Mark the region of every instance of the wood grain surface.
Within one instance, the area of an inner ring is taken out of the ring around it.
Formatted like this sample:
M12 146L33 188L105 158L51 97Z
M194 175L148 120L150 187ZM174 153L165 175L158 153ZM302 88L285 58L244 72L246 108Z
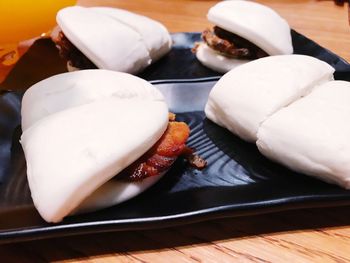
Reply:
M0 246L0 262L191 262L350 262L350 207L338 207L336 208L323 208L282 212L263 215L235 218L230 218L164 229L142 231L116 232L33 241ZM346 59L350 62L350 31L347 6L337 6L331 1L311 1L297 0L287 1L261 0L260 2L272 7L284 17L294 29L307 36ZM81 5L104 5L115 6L137 12L158 20L165 24L171 32L200 31L210 25L205 17L207 11L216 1L194 0L190 1L180 0L80 0ZM2 70L0 76L5 76L7 70Z

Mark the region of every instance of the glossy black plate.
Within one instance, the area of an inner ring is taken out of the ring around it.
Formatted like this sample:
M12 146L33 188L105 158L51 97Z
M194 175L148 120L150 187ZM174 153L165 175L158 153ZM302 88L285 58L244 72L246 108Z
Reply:
M321 206L330 206L350 204L350 192L337 187L291 171L266 159L259 153L254 145L244 142L206 119L202 111L209 91L217 79L217 74L201 66L191 54L190 49L194 41L198 40L200 34L192 33L173 34L176 45L169 55L140 75L145 78L152 80L163 93L168 101L171 110L177 113L177 118L189 124L192 131L188 144L196 149L198 153L207 160L209 165L205 170L199 171L188 166L184 160L178 160L168 174L153 187L139 196L120 205L92 213L66 218L61 224L48 224L41 219L33 206L26 178L25 160L19 141L20 133L20 103L23 92L31 84L43 78L65 70L63 65L51 41L39 40L20 62L2 85L2 90L12 89L18 91L2 92L0 99L0 242L6 242L96 232L163 227L222 217L238 216L279 210ZM349 79L350 66L340 58L293 31L293 41L296 52L313 55L326 61L336 67L336 78L341 79Z
M211 78L217 79L222 75L203 66L198 62L191 50L194 45L194 43L201 40L200 33L172 33L173 45L172 50L164 57L139 74L139 76L149 81L168 80ZM0 89L5 90L25 90L37 82L50 76L64 72L66 72L66 67L65 62L61 59L53 42L48 39L41 39L35 42L35 43L16 65L4 82L0 85ZM293 30L292 31L292 40L295 54L303 54L313 56L325 61L336 68L336 78L350 80L349 67L348 63L330 51L320 46L316 43Z

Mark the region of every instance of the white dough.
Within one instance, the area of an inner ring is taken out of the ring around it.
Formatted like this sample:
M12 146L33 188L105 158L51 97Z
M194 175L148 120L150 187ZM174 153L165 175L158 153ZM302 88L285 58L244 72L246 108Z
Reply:
M152 63L160 58L168 52L171 48L172 41L169 33L165 27L160 23L154 20L147 17L143 16L124 10L115 8L103 7L93 7L91 9L102 13L108 15L126 25L130 27L136 31L141 35L144 42L149 52L150 58L152 59Z
M275 55L292 54L293 50L289 24L273 10L268 7L251 1L232 0L230 1L221 1L210 9L207 16L208 20L218 26L228 31L236 34L253 43L262 49L270 55Z
M162 95L156 88L146 81L142 79L126 73L117 72L105 70L84 70L56 75L39 82L26 91L22 101L22 130L25 130L37 121L46 116L65 109L96 101L105 98L113 96L121 98L141 98L151 100L164 100Z
M318 85L333 79L333 75L334 69L326 63L312 57L301 55L283 55L281 56L271 56L256 60L237 67L224 75L211 90L205 109L206 116L217 124L226 128L243 139L252 142L257 140L257 132L259 127L264 120L277 111L304 96L310 93L313 88Z
M309 95L280 110L265 121L259 129L257 145L262 154L273 160L281 163L293 170L310 175L314 176L327 182L338 184L346 189L350 189L350 142L349 138L350 132L350 83L343 81L331 81L317 88Z
M125 11L111 8L88 8L77 6L65 8L59 11L56 18L58 24L68 39L87 57L99 68L125 72L135 74L143 69L162 56L170 50L171 42L170 36L164 26L154 20Z
M248 60L236 59L226 57L222 55L210 48L207 44L203 43L200 43L196 50L196 56L199 61L205 66L213 70L221 73L225 73L238 66L246 63L250 61Z
M66 216L73 213L98 209L116 204L126 200L138 194L156 182L159 178L150 178L139 183L109 180L136 160L155 144L164 132L168 123L168 108L161 95L154 87L143 80L127 74L100 70L90 70L71 73L67 73L52 77L35 85L26 92L23 99L22 117L25 128L22 135L21 140L27 163L27 174L33 200L36 207L43 218L49 222L59 222Z
M93 211L121 203L132 198L136 196L150 187L162 178L163 174L160 175L153 176L146 178L141 181L134 181L136 182L128 181L116 180L113 178L103 185L97 189L80 204L78 208L71 213L78 214Z

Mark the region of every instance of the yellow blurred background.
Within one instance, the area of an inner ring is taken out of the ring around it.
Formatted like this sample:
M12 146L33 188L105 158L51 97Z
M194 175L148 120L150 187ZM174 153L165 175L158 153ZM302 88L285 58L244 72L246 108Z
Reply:
M19 43L23 41L38 37L46 33L54 27L56 23L55 19L57 11L64 7L76 4L76 0L37 0L33 1L29 0L0 0L0 64L4 64L2 66L10 65L16 62L18 58L18 52L17 48Z

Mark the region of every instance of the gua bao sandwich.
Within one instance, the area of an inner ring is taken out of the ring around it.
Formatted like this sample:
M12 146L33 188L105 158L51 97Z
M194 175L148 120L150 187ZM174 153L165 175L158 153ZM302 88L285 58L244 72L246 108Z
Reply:
M273 56L259 59L238 67L225 74L217 83L211 91L205 110L206 116L215 123L226 128L243 139L256 144L261 153L271 159L285 165L291 169L341 186L350 190L350 145L349 141L350 127L349 123L350 113L350 82L332 80L334 68L324 62L312 57L300 55L288 55L284 56Z
M85 7L76 6L65 8L59 11L56 18L60 31L53 35L53 39L60 51L61 56L67 61L67 66L69 71L80 69L90 69L99 68L136 74L165 55L171 49L171 38L166 28L160 23L147 17L123 10L109 7Z
M282 56L274 56L258 59L238 67L225 74L216 84L211 91L205 110L207 117L247 141L252 142L256 141L259 127L267 118L279 110L311 92L314 87L326 82L333 80L333 75L334 69L326 63L310 56L298 55L286 55Z
M129 74L103 70L85 70L53 76L36 84L25 92L22 103L22 131L21 142L26 158L28 179L33 201L41 216L48 222L60 222L65 216L75 213L95 210L116 204L131 198L154 184L170 167L179 155L190 152L185 144L190 132L186 123L174 121L172 115L169 122L168 108L161 93L154 86L143 80Z
M230 1L221 1L210 9L207 15L208 20L215 25L213 29L206 29L202 34L203 42L197 43L193 50L198 60L205 66L219 72L225 73L235 67L255 59L271 55L293 54L293 48L291 38L291 30L287 22L273 10L263 5L249 1L235 0Z

